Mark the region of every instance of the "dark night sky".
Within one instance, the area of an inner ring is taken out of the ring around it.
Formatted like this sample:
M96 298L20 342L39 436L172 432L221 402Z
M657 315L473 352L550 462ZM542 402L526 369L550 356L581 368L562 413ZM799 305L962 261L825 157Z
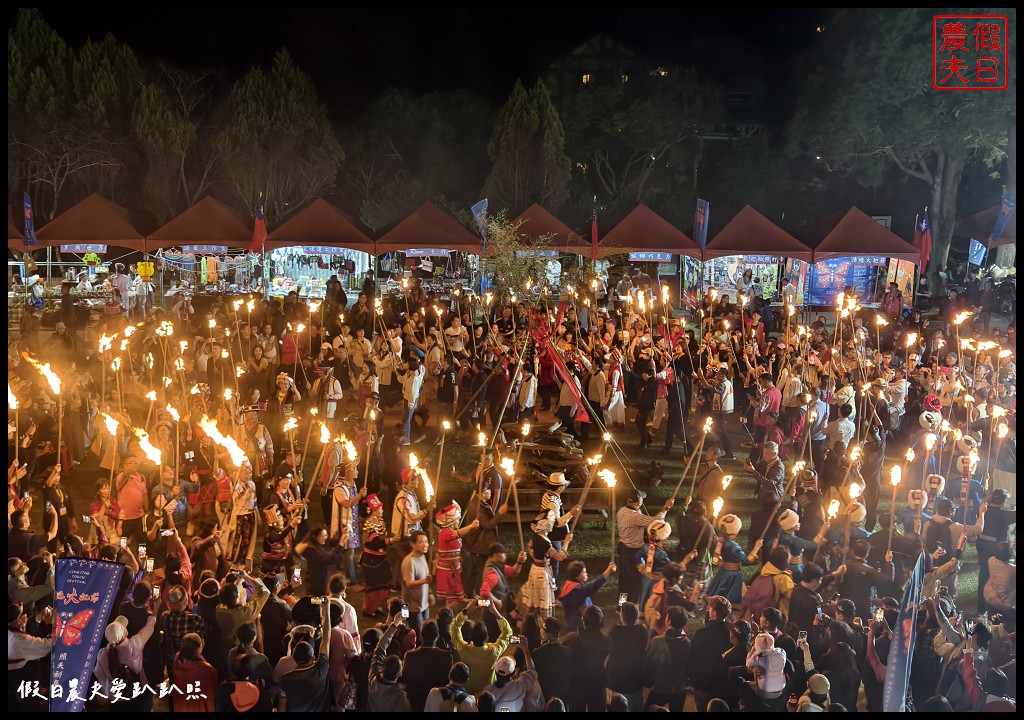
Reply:
M224 70L228 80L234 80L253 65L267 66L275 51L285 46L302 69L310 74L328 105L336 112L353 111L391 85L426 91L468 89L499 105L518 76L531 81L556 59L590 37L603 31L613 35L653 65L694 65L709 73L721 73L723 67L739 64L756 72L774 65L782 66L808 48L825 10L651 9L584 10L563 8L526 11L519 9L440 9L413 11L361 9L142 9L106 15L91 7L42 9L43 17L76 48L88 37L99 38L108 32L134 49L144 61L162 57L180 65ZM751 55L764 62L746 62ZM17 11L8 12L10 25Z

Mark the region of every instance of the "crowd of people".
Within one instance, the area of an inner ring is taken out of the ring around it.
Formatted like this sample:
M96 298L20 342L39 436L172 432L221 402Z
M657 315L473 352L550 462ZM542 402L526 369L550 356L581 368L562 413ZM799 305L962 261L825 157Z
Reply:
M875 312L847 291L833 312L804 318L792 305L796 287L787 282L774 309L743 292L712 289L682 315L638 269L612 281L596 275L560 303L545 290L478 296L457 285L446 299L412 286L380 300L370 279L352 302L334 278L323 300L216 297L201 318L187 296L135 325L119 315L71 317L50 336L25 335L9 342L9 708L39 710L39 699L17 691L33 680L48 688L55 559L77 557L121 562L128 571L92 677L107 693L122 682L207 687L206 697L172 693L173 711L549 711L682 710L691 694L699 711L881 711L890 645L907 580L921 557L927 572L906 703L916 710L1006 710L1015 698L1015 331L962 304L933 320L905 307L892 286ZM590 569L574 552L575 523L587 505L562 502L566 488L593 482L592 474L544 473L538 507L524 507L530 535L512 549L500 529L519 500L507 440L532 421L556 427L573 447L598 445L632 465L623 448L634 426L639 449L663 438L662 453L686 459L692 492L628 484L619 491L610 562ZM485 436L476 466L432 476L418 460L451 444L474 445ZM89 710L153 709L152 695L124 701L89 700ZM611 578L619 585L614 622L594 598ZM977 590L960 571L967 542L977 549ZM58 393L41 373L40 362L60 376ZM747 473L734 486L722 463ZM664 498L657 512L646 511L647 494Z

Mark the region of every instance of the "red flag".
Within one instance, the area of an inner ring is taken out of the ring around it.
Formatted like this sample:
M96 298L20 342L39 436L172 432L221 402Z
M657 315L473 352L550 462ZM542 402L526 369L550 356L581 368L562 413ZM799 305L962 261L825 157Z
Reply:
M922 272L926 269L932 250L932 238L927 206L922 217L921 216L916 224L912 242L913 246L920 251L920 268Z
M267 238L267 231L264 212L264 205L262 193L261 192L256 209L252 243L249 252L254 253L260 252L263 244Z
M598 230L596 194L593 200L592 225L591 229L592 243L592 260L596 261L598 254Z
M546 349L553 361L554 369L556 373L563 381L568 383L577 403L577 411L575 417L578 422L590 423L591 421L584 404L580 389L574 378L568 371L562 359L552 345L545 317L535 312L530 332L537 347ZM564 304L560 310L559 321L564 313L565 309Z

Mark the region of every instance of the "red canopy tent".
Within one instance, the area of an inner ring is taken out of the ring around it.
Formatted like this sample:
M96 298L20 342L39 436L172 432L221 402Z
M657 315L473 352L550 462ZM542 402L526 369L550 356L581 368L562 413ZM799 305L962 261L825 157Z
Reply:
M975 239L989 247L995 247L1016 243L1016 212L1014 211L1009 220L999 239L990 243L988 239L992 234L996 220L1002 205L997 205L973 215L957 220L954 227L954 234Z
M512 221L519 225L517 234L535 250L555 251L573 254L589 254L591 247L590 243L537 203L535 203Z
M269 251L276 248L298 246L325 246L345 248L370 253L374 251L374 242L338 208L322 198L318 198L283 223L270 234L263 246Z
M813 258L815 262L828 259L862 255L886 256L893 259L904 260L917 264L920 260L920 251L878 223L858 208L852 206L850 209L815 218L794 233L798 238L813 247Z
M747 205L738 213L708 242L704 254L704 259L751 254L793 258L811 262L813 253L810 248Z
M146 248L146 239L132 224L129 211L99 195L93 193L55 218L37 231L36 236L42 247L81 244L101 244L143 252Z
M389 252L426 248L480 254L482 244L481 239L472 233L447 213L432 203L426 202L410 215L393 226L377 240L375 252L378 255Z
M14 223L12 206L8 205L8 235L9 249L13 249L21 251L25 251L24 242L24 236L18 229Z
M639 204L599 241L598 254L603 257L608 255L632 252L656 252L683 255L699 259L701 254L697 243L644 204Z
M251 223L245 223L232 208L213 197L208 195L184 212L171 220L147 237L149 249L198 245L225 246L229 248L249 248L252 242L253 232Z

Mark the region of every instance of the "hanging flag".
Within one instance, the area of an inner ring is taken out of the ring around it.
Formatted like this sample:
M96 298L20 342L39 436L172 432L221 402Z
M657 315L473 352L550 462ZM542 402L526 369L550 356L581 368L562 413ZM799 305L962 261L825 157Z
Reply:
M1003 196L999 213L997 216L992 235L989 239L989 242L995 242L999 240L1015 210L1015 191L1009 190ZM26 245L27 243L27 232L26 234Z
M986 246L977 240L971 238L968 259L969 263L981 267L984 263L987 252Z
M471 207L471 213L479 229L483 241L482 246L482 254L486 254L488 238L486 224L488 204L488 199L484 198Z
M592 422L586 409L580 387L567 369L563 360L551 343L551 337L548 324L548 315L535 310L530 325L530 332L537 349L546 349L547 353L553 362L555 373L569 386L577 405L575 420L585 423ZM560 325L565 315L567 304L562 301L559 308L559 313L555 328Z
M593 196L592 221L591 229L592 249L592 260L596 262L598 254L598 237L597 204L596 195Z
M24 191L24 247L38 247L39 243L36 237L34 225L34 219L31 199L28 193Z
M267 238L267 229L265 219L263 194L261 192L259 198L256 208L252 242L250 249L250 253L256 253L261 252L262 246Z
M924 553L920 553L905 591L898 618L894 628L886 668L883 695L883 712L902 712L906 710L906 698L916 637L918 609L922 601L922 593L924 585L925 567Z
M121 598L118 593L125 568L124 564L81 558L58 558L54 573L53 636L53 647L50 664L51 688L60 688L60 692L51 692L50 712L82 712L85 700L89 695L98 650L104 639L104 631Z
M920 269L922 272L926 269L932 250L932 239L927 206L923 214L918 220L915 229L912 241L913 246L920 251Z
M706 247L710 204L708 201L698 198L696 202L696 206L693 230L693 238L700 248L702 255Z

